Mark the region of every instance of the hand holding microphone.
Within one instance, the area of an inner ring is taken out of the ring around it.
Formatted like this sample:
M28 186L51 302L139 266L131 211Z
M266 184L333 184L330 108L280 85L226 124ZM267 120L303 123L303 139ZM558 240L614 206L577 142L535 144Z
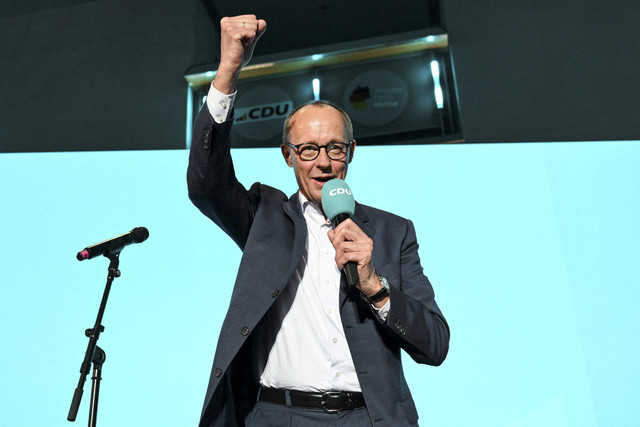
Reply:
M336 263L344 270L349 287L358 285L361 290L368 284L370 278L376 278L371 257L373 248L373 241L349 218L355 213L355 202L350 188L343 180L334 179L324 184L322 191L322 205L324 213L334 224L336 228L329 231L329 237L336 250ZM376 279L372 286L379 283Z

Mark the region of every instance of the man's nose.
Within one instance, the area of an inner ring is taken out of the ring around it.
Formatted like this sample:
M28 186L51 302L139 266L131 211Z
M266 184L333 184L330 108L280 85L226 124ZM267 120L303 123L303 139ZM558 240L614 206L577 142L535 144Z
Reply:
M326 166L330 165L331 161L331 160L328 156L327 150L323 147L321 147L317 158L316 159L316 165L321 166Z

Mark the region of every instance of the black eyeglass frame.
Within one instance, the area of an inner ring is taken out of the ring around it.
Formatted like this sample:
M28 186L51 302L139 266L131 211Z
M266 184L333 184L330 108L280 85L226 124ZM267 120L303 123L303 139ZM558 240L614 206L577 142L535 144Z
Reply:
M312 142L303 143L295 145L288 142L284 143L286 145L295 149L296 153L301 160L306 161L312 161L316 159L319 155L322 148L324 148L327 155L329 159L338 161L347 158L349 153L350 148L354 141L353 140L346 142L332 142L328 144L322 146ZM316 155L312 158L303 158L300 154L300 147L305 145L309 145L317 147ZM346 146L344 153L340 158L333 158L329 152L329 147L335 146L340 145Z

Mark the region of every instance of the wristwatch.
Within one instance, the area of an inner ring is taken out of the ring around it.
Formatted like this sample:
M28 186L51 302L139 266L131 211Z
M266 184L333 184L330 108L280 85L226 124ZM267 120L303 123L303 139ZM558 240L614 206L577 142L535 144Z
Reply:
M368 296L361 291L360 295L363 300L369 304L373 304L380 301L389 295L389 285L387 279L381 276L377 276L380 281L382 285L382 289L381 289L376 293L374 295Z

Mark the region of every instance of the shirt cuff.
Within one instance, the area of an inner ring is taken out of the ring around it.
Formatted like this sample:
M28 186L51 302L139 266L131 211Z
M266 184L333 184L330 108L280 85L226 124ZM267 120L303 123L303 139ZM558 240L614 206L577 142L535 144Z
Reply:
M386 322L390 308L390 299L388 299L386 303L380 308L376 308L375 306L371 305L371 306L379 320L382 323Z
M237 91L229 95L224 94L216 89L212 83L210 86L206 101L208 109L215 122L220 124L226 121L230 116Z

